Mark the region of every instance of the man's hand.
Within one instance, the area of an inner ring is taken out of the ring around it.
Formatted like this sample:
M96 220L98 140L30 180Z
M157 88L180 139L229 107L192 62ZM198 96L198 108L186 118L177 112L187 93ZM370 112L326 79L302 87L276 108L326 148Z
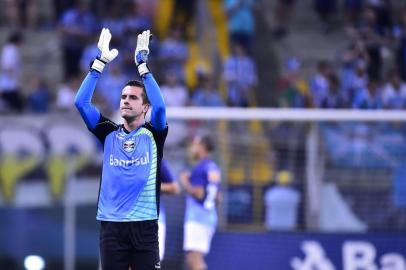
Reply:
M205 195L205 191L203 187L201 186L195 186L194 188L190 182L190 176L191 176L190 172L185 171L187 172L182 172L180 175L180 182L185 192L189 194L193 197L199 200L203 200L203 199Z
M142 76L145 74L149 73L150 71L147 65L149 50L149 42L151 37L150 30L147 30L142 32L142 34L139 34L137 38L137 44L135 52L135 64L137 65L140 76Z
M116 58L118 54L118 50L114 49L110 50L109 47L110 42L111 38L112 37L109 29L105 28L103 28L100 35L98 45L99 50L99 54L92 64L91 68L101 73L103 70L106 63L108 63Z
M180 177L180 183L184 189L188 189L186 188L190 187L190 181L189 183L190 176L190 172L186 171L182 171L184 172L181 172Z

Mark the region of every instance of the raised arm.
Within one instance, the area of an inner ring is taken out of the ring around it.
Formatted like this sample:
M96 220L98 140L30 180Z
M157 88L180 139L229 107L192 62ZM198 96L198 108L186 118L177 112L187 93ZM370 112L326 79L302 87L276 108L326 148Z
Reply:
M91 70L86 77L82 83L76 95L75 100L75 105L83 119L86 125L90 129L94 129L96 125L100 118L100 113L98 109L91 103L91 101L100 73L94 70Z
M98 44L99 54L93 62L90 71L82 83L76 95L75 100L75 106L79 111L86 124L89 129L94 129L96 125L100 118L100 112L91 102L92 97L98 80L103 70L105 65L117 57L118 51L115 49L110 50L109 45L111 38L111 33L107 28L103 28L101 32Z
M151 116L151 123L155 129L159 130L163 130L166 126L166 108L163 97L161 93L160 89L152 74L150 73L143 76L143 80L146 90L147 95L152 107Z
M150 70L147 64L149 51L149 43L151 36L149 29L138 35L137 42L137 46L135 52L135 61L140 75L144 83L146 90L147 95L152 107L151 116L151 123L155 129L159 130L163 130L166 126L166 108L162 94L158 85L150 71Z

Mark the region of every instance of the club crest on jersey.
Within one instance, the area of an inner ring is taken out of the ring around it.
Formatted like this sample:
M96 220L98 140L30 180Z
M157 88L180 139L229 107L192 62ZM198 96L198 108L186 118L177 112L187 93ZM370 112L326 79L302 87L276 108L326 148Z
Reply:
M135 147L135 141L131 139L129 140L127 140L123 142L123 147L124 151L129 152L127 153L134 151Z
M126 134L123 132L119 132L117 133L116 134L116 138L120 140L126 139L125 138Z

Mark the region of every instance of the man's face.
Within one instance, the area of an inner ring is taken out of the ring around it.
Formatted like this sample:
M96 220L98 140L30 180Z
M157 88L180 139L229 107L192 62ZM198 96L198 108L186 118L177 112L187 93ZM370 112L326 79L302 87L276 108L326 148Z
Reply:
M149 105L143 103L142 92L143 94L143 88L136 86L126 86L122 91L121 99L120 104L120 108L121 116L125 119L129 120L137 118L142 115L143 117L148 110Z
M192 142L190 146L190 152L192 159L196 160L198 159L203 147L201 141L202 140L198 137L195 137Z

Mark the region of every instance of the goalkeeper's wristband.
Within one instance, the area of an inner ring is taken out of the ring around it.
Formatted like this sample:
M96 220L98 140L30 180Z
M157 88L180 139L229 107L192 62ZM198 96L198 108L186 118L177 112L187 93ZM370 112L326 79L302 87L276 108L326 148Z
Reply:
M145 63L146 62L142 63L137 66L138 70L140 76L142 77L146 74L150 72L150 70L147 64Z
M93 62L91 66L91 69L95 70L100 73L102 73L103 70L105 66L106 62L105 62L98 58L96 58Z

